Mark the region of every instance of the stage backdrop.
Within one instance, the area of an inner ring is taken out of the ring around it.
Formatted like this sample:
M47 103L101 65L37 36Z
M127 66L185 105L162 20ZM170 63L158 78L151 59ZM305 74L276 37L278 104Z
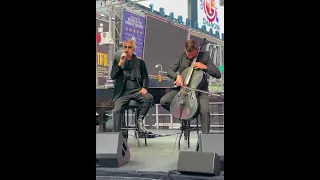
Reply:
M202 49L202 51L206 51L206 50L210 52L211 57L214 57L214 52L216 51L213 51L213 45L217 45L217 43L209 40L207 39L205 44ZM191 39L195 40L198 44L203 42L203 38L197 36L192 34L190 34L190 38L188 39ZM214 64L218 66L223 66L223 61L221 58L219 59L214 60Z
M109 63L109 46L105 45L99 45L98 41L97 43L96 41L96 67L97 65L96 72L96 76L97 78L96 83L98 87L101 87L105 85L107 80L109 77L109 73L108 69ZM103 24L103 32L107 32L109 28L108 27L108 22L98 19L96 19L96 32L98 35L98 27L100 27L100 24Z
M149 75L157 75L160 69L155 68L156 64L161 64L163 68L163 71L168 71L169 67L184 50L184 45L187 40L188 36L188 30L176 26L169 23L165 20L160 19L159 17L153 16L148 14L146 18L146 27L145 44L144 57ZM166 76L166 74L163 75Z
M198 44L198 45L203 42L203 38L190 34L190 39L191 39L195 40ZM212 44L217 44L213 42L212 42L207 39L204 46L203 45L202 51L205 51L206 49L206 45L211 43Z
M144 40L145 32L145 21L146 21L145 17L143 17L127 11L125 9L123 19L122 35L122 39L123 43L125 40L131 39L135 41L136 43L136 49L135 53L137 57L143 59Z

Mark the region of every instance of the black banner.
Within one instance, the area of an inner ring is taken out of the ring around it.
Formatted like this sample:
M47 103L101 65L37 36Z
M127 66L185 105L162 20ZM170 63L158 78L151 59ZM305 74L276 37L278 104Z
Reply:
M157 17L152 17L147 14L146 27L145 44L144 57L149 75L157 75L161 68L155 68L156 64L161 64L164 71L168 71L169 67L184 50L184 45L187 40L188 36L188 31L185 29L176 26L168 22ZM167 74L162 74L165 76Z

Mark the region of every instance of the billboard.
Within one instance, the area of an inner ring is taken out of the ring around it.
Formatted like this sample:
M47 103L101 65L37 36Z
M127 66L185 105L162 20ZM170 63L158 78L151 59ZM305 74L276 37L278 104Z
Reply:
M213 33L219 32L220 38L222 37L221 32L220 25L220 21L221 21L219 12L220 4L219 0L198 0L197 6L198 18L198 25L200 29L201 29L204 24L207 32L208 31L212 28Z
M106 84L107 80L109 77L109 69L108 71L109 65L109 46L105 45L99 45L99 44L96 40L96 86L98 87L102 87ZM104 33L105 32L107 32L109 28L108 27L109 23L100 19L96 19L96 32L98 35L98 28L102 25Z
M188 32L187 30L172 24L168 23L168 21L158 17L148 14L146 18L146 28L144 61L145 60L149 76L150 75L157 75L160 70L154 67L158 64L162 64L163 71L168 71L169 67L184 50L184 45L188 38ZM166 76L166 74L163 75Z
M145 30L145 17L143 17L127 11L125 9L123 18L122 35L122 39L123 43L125 40L131 39L134 40L136 44L136 48L135 53L137 57L143 59L144 42Z
M176 18L181 15L183 18L187 18L188 16L188 1L186 0L145 0L147 1L137 2L137 3L143 6L148 7L149 7L150 4L153 4L153 9L156 11L160 12L160 8L164 8L164 11L166 15L168 15L172 12L174 13L174 17Z
M218 9L219 19L220 31L221 37L221 39L223 35L221 34L224 34L224 6L220 6Z

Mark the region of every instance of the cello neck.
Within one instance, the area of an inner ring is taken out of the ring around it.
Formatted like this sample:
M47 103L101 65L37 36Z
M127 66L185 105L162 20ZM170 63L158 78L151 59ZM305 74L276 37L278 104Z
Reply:
M200 48L199 51L198 51L196 56L193 60L190 67L189 66L189 71L186 77L185 76L185 81L184 83L187 87L189 84L190 80L193 73L193 69L194 71L193 66L194 65L196 61L200 51Z

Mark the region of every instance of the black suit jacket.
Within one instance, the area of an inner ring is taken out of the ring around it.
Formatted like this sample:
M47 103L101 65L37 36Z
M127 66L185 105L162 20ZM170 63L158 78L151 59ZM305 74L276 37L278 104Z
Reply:
M115 56L112 67L111 74L111 79L114 80L115 80L114 86L114 90L113 101L115 101L121 96L122 92L124 89L125 82L124 77L124 73L122 67L118 65L120 57L119 56ZM148 90L149 84L149 78L146 66L144 61L138 58L134 55L132 56L132 60L135 59L140 61L140 67L141 79L138 79L139 84L141 88L146 88L144 89Z
M177 76L177 73L181 74L186 68L190 67L192 60L187 59L187 56L185 52L183 52L175 61L169 68L167 76L173 80L175 81ZM206 65L208 69L204 70L203 71L207 74L208 74L215 78L220 79L221 77L221 72L213 63L212 57L211 59L210 56L209 52L205 51L207 52L199 52L198 58L197 62L201 62L201 63ZM205 79L205 83L203 88L201 89L203 90L207 90L208 88L208 83Z

